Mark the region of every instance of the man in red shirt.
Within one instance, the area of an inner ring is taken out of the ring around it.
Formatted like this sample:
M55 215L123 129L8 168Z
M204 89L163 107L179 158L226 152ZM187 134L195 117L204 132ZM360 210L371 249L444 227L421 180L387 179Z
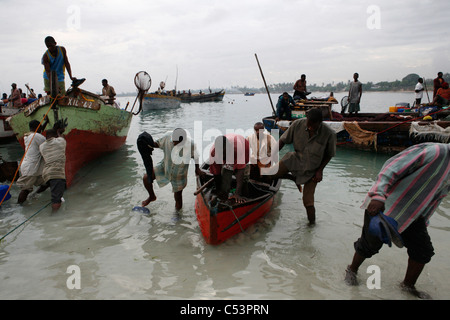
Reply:
M435 78L433 82L434 86L433 99L437 95L437 91L442 87L442 84L446 81L443 78L443 73L438 71L437 78Z
M443 82L442 85L442 87L438 89L436 95L433 100L432 104L434 104L440 106L444 106L449 105L450 101L450 92L449 85L447 82Z
M214 175L214 181L219 198L226 199L231 188L231 179L234 172L236 179L236 193L229 199L234 199L240 203L244 202L243 195L245 187L245 180L247 180L250 171L248 167L250 151L249 142L242 135L234 134L227 134L216 138L215 142L210 151L210 157L209 161L210 165L209 171Z

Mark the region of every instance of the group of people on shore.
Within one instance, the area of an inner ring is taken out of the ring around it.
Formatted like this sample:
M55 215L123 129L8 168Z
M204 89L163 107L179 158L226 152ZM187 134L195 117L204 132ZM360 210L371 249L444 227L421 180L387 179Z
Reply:
M346 270L345 280L351 285L356 285L358 269L364 261L379 252L383 244L405 246L409 257L407 269L402 285L405 290L419 297L427 297L424 293L416 290L415 285L425 265L430 261L434 251L427 229L428 221L450 189L450 144L422 143L411 147L395 155L386 162L378 175L363 204L364 220L361 236L354 244L355 252L351 263ZM318 108L311 108L304 118L293 121L277 142L265 129L261 122L254 123L254 133L248 137L237 134L226 134L217 137L209 151L209 173L213 175L215 196L222 201L246 202L246 183L250 178L267 180L286 179L294 182L300 192L308 221L311 226L316 223L315 193L317 186L323 179L325 168L336 154L336 133L323 120L322 111ZM157 200L153 185L154 180L161 187L171 184L176 209L181 210L183 203L182 193L187 185L188 170L192 158L195 163L195 175L208 174L200 168L197 146L188 136L184 129L178 128L156 139L146 131L139 135L136 142L146 170L142 182L149 196L140 204L144 207ZM55 212L60 208L65 187L65 154L66 142L63 135L65 125L64 121L58 121L52 129L46 130L46 138L41 134L47 125L32 120L29 124L30 130L24 137L25 145L30 145L21 166L21 176L17 182L21 190L17 202L24 203L35 185L39 193L50 186L52 207ZM76 80L72 75L65 48L57 47L53 38L48 37L45 42L49 49L44 56L50 61L43 61L45 67L44 80L51 64L66 65L70 78ZM350 112L358 113L362 92L362 86L358 79L359 75L355 72L349 92ZM294 97L306 97L306 75L294 85ZM161 149L164 154L163 159L154 167L152 156L154 149ZM287 144L292 144L294 150L285 154L282 159L278 159L278 152ZM236 191L230 195L232 175L236 177ZM287 93L283 97L288 104L294 101ZM106 95L113 97L111 89Z

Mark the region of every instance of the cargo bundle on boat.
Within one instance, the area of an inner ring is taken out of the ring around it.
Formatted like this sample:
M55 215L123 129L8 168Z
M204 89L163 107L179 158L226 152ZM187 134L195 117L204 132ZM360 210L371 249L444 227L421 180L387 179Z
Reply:
M200 228L206 242L209 244L217 245L242 232L255 223L269 212L274 201L274 198L279 189L281 184L281 180L275 180L269 184L250 179L248 183L248 192L245 203L237 203L233 200L219 201L213 197L214 182L213 184L213 174L208 173L206 176L197 176L197 186L199 191L196 196L195 205L195 211ZM204 163L201 168L206 171L210 166ZM234 188L237 182L233 179Z

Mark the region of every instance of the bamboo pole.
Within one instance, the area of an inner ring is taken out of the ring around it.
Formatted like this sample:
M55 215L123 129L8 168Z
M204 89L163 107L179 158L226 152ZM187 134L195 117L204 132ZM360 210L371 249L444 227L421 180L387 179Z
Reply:
M257 61L258 66L260 70L261 75L263 79L264 84L269 98L273 112L274 116L276 113L276 112L274 108L270 94L264 77L259 61L256 53L255 52L255 57Z

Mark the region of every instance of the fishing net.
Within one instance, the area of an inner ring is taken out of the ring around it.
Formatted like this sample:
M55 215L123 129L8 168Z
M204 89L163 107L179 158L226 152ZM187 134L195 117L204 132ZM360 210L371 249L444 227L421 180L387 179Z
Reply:
M148 73L144 71L139 71L135 76L134 81L136 86L139 91L143 91L148 92L151 86L151 82L152 83L150 75Z
M346 111L347 107L349 104L348 96L346 96L341 99L341 112L344 113Z
M150 76L147 72L143 71L140 71L135 75L134 82L138 92L136 99L131 110L132 111L136 102L137 98L138 99L140 104L139 109L136 113L132 113L136 115L140 113L142 109L142 102L145 94L147 93L151 86L152 81Z

